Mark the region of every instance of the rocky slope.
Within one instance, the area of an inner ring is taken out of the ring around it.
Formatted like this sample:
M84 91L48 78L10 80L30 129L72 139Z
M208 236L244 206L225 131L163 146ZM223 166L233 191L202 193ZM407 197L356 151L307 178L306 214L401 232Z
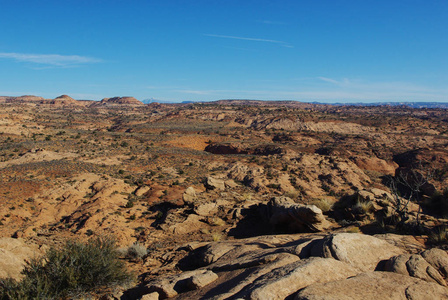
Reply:
M33 98L9 102L6 96L0 104L0 203L4 209L0 210L0 262L6 271L2 276L18 277L24 262L32 253L42 253L48 245L58 245L70 238L85 240L100 235L113 235L124 250L136 244L145 250L136 257L123 257L140 278L138 285L109 297L154 299L169 297L181 299L327 299L330 291L335 299L371 299L389 294L398 299L425 299L422 291L427 290L442 299L446 294L447 265L446 260L448 196L444 189L448 181L446 146L448 142L447 114L445 110L373 107L337 107L289 102L221 101L217 103L185 104L143 104L131 97L108 98L100 102L78 101L65 95L52 100Z

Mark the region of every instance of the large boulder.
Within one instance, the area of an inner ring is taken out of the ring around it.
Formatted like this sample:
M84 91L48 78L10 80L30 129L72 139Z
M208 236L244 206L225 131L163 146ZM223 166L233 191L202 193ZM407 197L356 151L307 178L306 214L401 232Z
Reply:
M323 214L321 209L314 205L304 205L295 203L293 200L287 197L273 197L267 205L267 213L270 224L280 231L293 232L313 232L322 231L329 228L330 224Z
M322 239L313 241L309 246L310 256L328 257L332 257L338 260L343 261L364 272L374 271L379 263L392 257L398 255L403 254L405 251L385 241L368 235L353 233L340 233L329 235Z

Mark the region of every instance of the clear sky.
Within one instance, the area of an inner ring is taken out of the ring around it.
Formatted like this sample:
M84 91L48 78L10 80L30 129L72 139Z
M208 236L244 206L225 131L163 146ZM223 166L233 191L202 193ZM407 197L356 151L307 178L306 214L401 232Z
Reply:
M30 94L53 98L65 93L76 99L99 99L116 96L133 96L140 100L151 98L166 101L237 99L288 100L331 102L437 101L448 102L448 0L247 0L125 0L0 0L0 94L13 96Z

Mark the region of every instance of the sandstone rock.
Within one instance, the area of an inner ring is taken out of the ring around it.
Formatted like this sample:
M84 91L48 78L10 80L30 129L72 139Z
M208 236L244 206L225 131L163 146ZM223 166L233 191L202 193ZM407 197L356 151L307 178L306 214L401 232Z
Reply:
M216 261L225 254L236 247L236 245L232 243L220 242L215 242L207 244L206 246L204 246L196 249L183 259L179 261L179 267L184 270L190 270L202 267L207 266Z
M156 292L160 295L160 299L175 297L179 293L185 292L191 290L195 285L191 282L195 281L197 284L201 284L201 280L205 282L212 279L209 283L217 279L207 270L194 270L196 271L191 271L154 280L146 284L142 289L141 294L145 295L151 293ZM191 279L196 276L195 280ZM201 276L205 276L202 279ZM207 274L209 275L202 275Z
M275 260L269 261L268 263L259 265L260 266L245 269L245 276L235 284L232 284L232 280L228 280L230 281L222 285L226 287L226 292L214 298L214 300L226 299L235 297L237 294L242 297L245 293L245 289L253 283L257 279L264 275L273 271L273 270L280 269L293 263L294 263L300 260L297 256L287 253L277 253Z
M188 187L183 194L183 201L188 204L193 204L197 199L197 197L195 189L192 187Z
M424 246L421 242L417 241L415 237L408 235L402 235L387 233L389 234L377 234L373 237L378 238L383 240L397 247L402 249L406 252L415 254L420 252L424 250Z
M408 254L404 254L402 255L396 256L389 259L385 264L384 270L387 271L418 278L426 281L431 282L437 283L441 285L446 286L446 284L440 273L433 267L421 256L416 254L412 255Z
M354 160L355 164L360 168L364 170L374 171L382 173L388 175L393 175L395 174L395 170L398 166L399 165L394 162L387 162L384 160L374 157L366 157L358 156L354 158Z
M369 200L371 201L375 199L375 195L374 194L370 192L365 190L360 190L362 191L358 191L358 195L364 199L365 200Z
M392 200L393 198L393 196L388 192L384 190L376 188L372 188L371 191L375 196L375 197L380 199L381 198L385 198L389 200Z
M284 299L297 291L314 283L319 282L327 282L345 278L359 274L358 270L342 262L329 258L312 258L303 260L273 270L257 279L239 296L253 300L258 299Z
M321 210L317 207L313 205L307 205L297 204L289 198L285 197L274 197L268 203L267 207L269 222L272 226L283 229L290 232L317 231L321 231L329 227L330 223L325 218Z
M415 300L420 299L448 299L448 289L434 283L427 282L414 278L394 273L382 272L371 272L361 274L351 278L325 283L318 283L308 286L297 294L295 300L323 300L327 299L338 300L367 300L388 299L407 300L411 299Z
M146 294L141 297L140 300L159 300L159 293L155 292L151 292L153 293Z
M192 289L199 289L213 282L218 279L218 275L211 271L205 271L207 272L195 275L194 275L188 279L187 285Z
M225 186L228 188L234 188L238 186L237 182L236 184L234 180L230 179L231 180L226 180L225 182Z
M448 278L448 254L443 250L435 248L431 248L433 249L426 250L421 253L422 257L433 267L440 272L442 276L446 279Z
M169 231L170 231L175 234L188 234L188 233L200 230L203 226L203 223L201 222L202 218L199 216L194 214L190 214L184 222L175 224L169 227Z
M396 256L392 257L387 261L386 262L384 267L384 271L387 271L409 276L409 272L408 272L406 264L409 259L410 259L411 255L412 254L403 254Z
M225 184L224 180L212 178L213 177L208 177L205 184L206 188L212 190L225 190Z
M433 268L422 256L414 254L409 259L406 263L407 268L410 276L414 277L430 282L435 282L446 287L446 283L436 269Z
M200 216L209 216L217 212L218 210L218 206L216 203L210 202L208 203L204 203L199 205L194 209L195 213L199 215Z
M330 235L321 240L315 240L311 246L311 256L332 257L338 260L343 261L364 272L376 270L375 269L380 261L389 259L391 257L404 253L403 250L384 241L368 235L353 233L337 233L339 234Z
M6 237L2 237L0 240L0 278L5 278L10 277L18 280L22 277L21 272L25 265L25 261L36 257L42 254L37 245L28 245L21 239L10 238Z
M226 257L222 257L222 259L215 263L210 265L208 268L214 271L226 271L240 269L245 269L249 268L263 265L272 264L281 260L287 260L290 262L294 262L300 260L298 256L288 253L280 252L275 249L262 249L264 250L257 249L250 251L239 256L234 251L230 251ZM248 247L241 247L244 248L250 248Z
M141 197L142 196L150 190L150 187L148 186L142 186L138 188L137 188L135 192L134 192L137 197Z

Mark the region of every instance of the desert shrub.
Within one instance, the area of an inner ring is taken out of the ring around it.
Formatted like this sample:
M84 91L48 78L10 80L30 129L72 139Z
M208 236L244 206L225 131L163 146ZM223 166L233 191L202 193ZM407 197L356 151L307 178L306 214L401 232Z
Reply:
M356 204L352 207L353 212L357 214L364 214L373 212L374 208L373 203L370 201L368 201L358 200Z
M287 192L283 195L286 197L288 197L294 200L295 200L299 197L300 193L299 191L295 190L291 190Z
M428 236L428 242L431 244L440 245L444 244L448 244L448 228L445 226L440 226L433 228L433 229Z
M128 248L126 252L126 257L132 259L142 259L148 252L147 253L147 248L143 245L137 242L128 247Z
M446 217L448 216L448 189L446 189L443 193L437 192L434 193L429 199L426 204L426 206L439 216Z
M321 208L322 212L327 212L331 210L333 206L333 203L329 200L325 198L321 198L323 199L314 199L311 203L311 204L317 206L320 210Z
M119 260L115 240L107 237L98 237L86 243L67 241L61 249L50 248L43 257L30 260L22 272L24 278L19 282L9 279L0 280L0 299L54 299L71 298L92 292L100 292L114 286L130 283L133 279L133 275L127 271L124 262Z

